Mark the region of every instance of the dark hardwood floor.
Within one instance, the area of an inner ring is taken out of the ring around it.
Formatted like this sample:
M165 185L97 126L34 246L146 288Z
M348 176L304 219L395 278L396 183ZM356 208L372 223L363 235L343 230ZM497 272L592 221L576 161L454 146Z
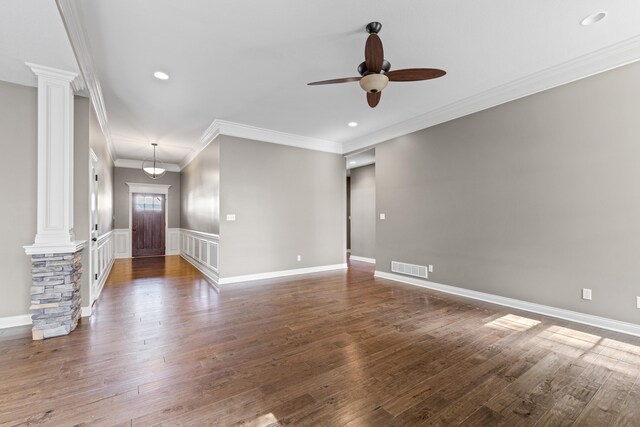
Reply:
M231 285L218 295L191 265L177 257L117 260L93 315L68 336L33 343L28 327L0 330L0 425L8 425L225 425L401 426L418 425L630 425L640 426L640 339L373 278L371 265L353 262L350 270Z

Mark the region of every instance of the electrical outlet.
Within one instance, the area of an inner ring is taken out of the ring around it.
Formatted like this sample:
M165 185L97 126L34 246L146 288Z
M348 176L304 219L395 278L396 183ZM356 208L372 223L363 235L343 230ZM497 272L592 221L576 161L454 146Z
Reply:
M226 216L226 220L229 221L235 221L236 219L236 215L234 214L227 214Z
M433 265L428 265L428 271L429 273L433 273L434 270Z
M638 309L640 309L640 296L637 296L636 299L636 304Z
M301 255L297 255L297 261L301 261Z
M592 291L591 289L583 288L582 291L582 299L587 300L592 300Z
M380 213L379 217L381 221L382 220L385 220L386 218L386 217L385 213Z

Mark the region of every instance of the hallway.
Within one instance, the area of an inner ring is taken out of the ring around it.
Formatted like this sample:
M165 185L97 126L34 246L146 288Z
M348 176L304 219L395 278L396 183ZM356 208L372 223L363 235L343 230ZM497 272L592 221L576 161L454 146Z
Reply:
M353 261L349 270L230 285L220 295L183 258L172 256L117 261L94 311L71 335L43 341L32 341L29 327L0 330L0 425L35 424L66 425L93 423L101 425L203 424L296 425L444 425L497 423L555 425L559 422L596 425L623 424L639 419L640 339L459 298L372 277L372 265Z

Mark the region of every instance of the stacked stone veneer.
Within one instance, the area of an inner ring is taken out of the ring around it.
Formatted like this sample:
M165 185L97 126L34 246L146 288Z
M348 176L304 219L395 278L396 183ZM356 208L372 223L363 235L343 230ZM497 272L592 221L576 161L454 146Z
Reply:
M32 332L34 341L68 334L75 329L81 314L80 279L82 271L81 258L82 250L74 253L42 254L35 254L31 256L32 262L32 276L33 284L31 288Z

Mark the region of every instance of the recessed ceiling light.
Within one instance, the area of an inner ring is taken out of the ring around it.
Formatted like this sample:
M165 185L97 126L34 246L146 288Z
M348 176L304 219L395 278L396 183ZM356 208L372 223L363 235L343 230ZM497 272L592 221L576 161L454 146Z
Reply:
M353 165L356 164L357 164L357 162L352 160L353 161L348 162Z
M161 71L158 71L154 72L154 77L161 80L167 80L169 79L169 75Z
M358 126L358 123L353 121L351 122L349 122L348 125L350 127L354 127Z
M607 12L601 12L595 13L593 14L588 16L581 21L581 25L586 26L592 25L597 23L603 20L607 16Z

